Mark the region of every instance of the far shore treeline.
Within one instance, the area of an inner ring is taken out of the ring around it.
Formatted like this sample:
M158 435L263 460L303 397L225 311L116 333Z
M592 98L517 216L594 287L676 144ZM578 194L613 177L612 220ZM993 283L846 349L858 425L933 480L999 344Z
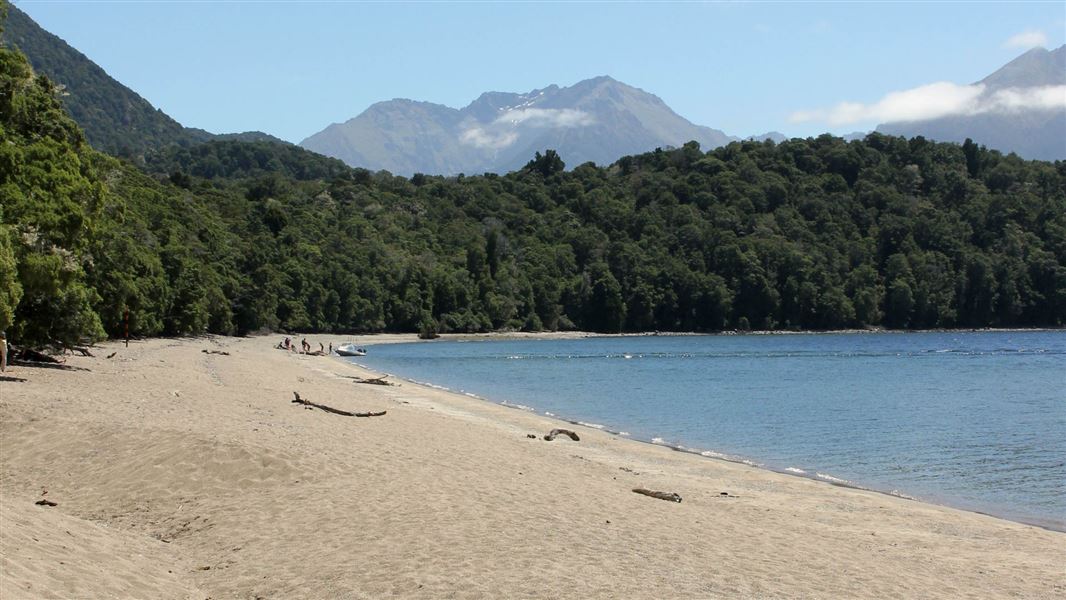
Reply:
M967 143L962 146L876 135L852 143L830 136L783 142L739 142L705 153L696 144L624 158L609 166L581 165L568 172L554 151L538 154L524 169L505 175L404 178L355 168L286 144L227 141L158 150L134 164L94 151L62 107L62 93L15 51L0 50L0 323L16 344L69 344L123 334L123 314L128 309L130 335L235 334L276 330L316 332L547 330L576 328L604 332L658 330L912 328L1062 326L1066 321L1066 163L1022 160Z

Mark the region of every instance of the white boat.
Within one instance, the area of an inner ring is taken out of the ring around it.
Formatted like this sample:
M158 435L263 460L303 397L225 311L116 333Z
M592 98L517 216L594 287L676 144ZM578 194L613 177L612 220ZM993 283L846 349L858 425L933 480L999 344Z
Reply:
M339 346L333 351L340 356L365 356L367 350L356 347L354 343L350 343Z

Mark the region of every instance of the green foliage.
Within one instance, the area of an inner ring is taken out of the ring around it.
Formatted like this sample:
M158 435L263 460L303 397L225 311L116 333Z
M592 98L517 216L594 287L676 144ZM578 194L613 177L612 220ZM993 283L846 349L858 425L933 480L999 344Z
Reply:
M625 158L606 168L587 163L567 173L554 151L536 156L525 168L504 176L404 178L352 168L294 147L258 142L225 141L149 153L144 170L91 150L60 106L55 88L12 52L0 50L0 318L23 343L65 343L121 333L127 310L132 335L256 332L260 330L462 332L508 329L715 331L726 329L833 329L870 326L904 328L1066 325L1066 164L1027 161L975 147L873 135L853 143L829 136L783 142L739 142L705 153L695 144Z
M18 279L17 264L12 239L12 227L0 224L0 331L5 330L11 326L14 318L14 312L22 297L22 287ZM3 223L3 215L0 211L0 223Z
M0 226L0 268L9 273L13 262L16 279L6 274L0 276L1 320L11 324L10 338L21 341L71 344L104 336L99 319L92 306L98 295L85 277L86 246L102 202L104 187L89 174L83 160L88 149L77 127L65 116L49 80L34 75L22 55L0 50L0 204L3 208ZM17 299L13 312L10 305Z
M151 171L170 174L176 185L188 187L189 177L230 179L267 176L273 174L282 178L300 181L327 179L341 175L350 170L343 162L311 152L300 147L269 142L214 141L189 147L171 146L148 154L146 158L146 168Z

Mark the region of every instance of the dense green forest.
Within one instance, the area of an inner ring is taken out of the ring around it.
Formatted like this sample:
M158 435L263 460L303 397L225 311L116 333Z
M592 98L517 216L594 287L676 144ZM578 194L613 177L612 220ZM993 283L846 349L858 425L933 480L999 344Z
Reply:
M252 332L266 330L361 332L580 329L600 331L714 331L726 329L831 329L877 325L891 328L1057 326L1066 323L1066 164L1022 160L967 143L962 146L878 135L850 143L830 136L783 142L739 142L705 153L696 144L629 157L605 168L585 163L568 172L552 150L507 176L400 177L353 168L290 145L224 141L150 152L141 168L93 150L62 107L60 92L16 51L0 50L0 320L15 342L68 344L120 333L127 308L133 336Z

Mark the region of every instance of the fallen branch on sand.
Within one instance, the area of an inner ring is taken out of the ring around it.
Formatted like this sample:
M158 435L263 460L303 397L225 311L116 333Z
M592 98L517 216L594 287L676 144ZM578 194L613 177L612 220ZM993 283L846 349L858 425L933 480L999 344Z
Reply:
M83 356L90 357L95 357L87 347L72 346L69 349L72 353L76 351Z
M373 417L385 415L387 411L373 412L364 412L360 413L345 411L324 405L315 403L305 399L302 399L298 393L294 391L294 398L291 402L309 407L317 408L327 412L344 416L361 417Z
M386 375L378 378L356 379L355 383L378 385L391 386L395 384L385 381Z
M35 502L36 505L53 507L58 505L57 504L57 503L49 500L43 499L42 499Z
M230 353L225 351L215 350L210 350L204 349L203 348L202 353L208 354L212 354L228 356L230 355Z
M573 431L566 429L561 429L557 428L552 430L548 435L544 436L544 441L551 441L558 435L565 435L569 437L574 441L580 441L579 436Z
M110 359L117 355L118 351L115 351L105 357L108 359Z
M659 499L681 503L682 499L680 495L676 493L670 493L658 491L654 491L642 488L634 488L632 491L636 493Z

